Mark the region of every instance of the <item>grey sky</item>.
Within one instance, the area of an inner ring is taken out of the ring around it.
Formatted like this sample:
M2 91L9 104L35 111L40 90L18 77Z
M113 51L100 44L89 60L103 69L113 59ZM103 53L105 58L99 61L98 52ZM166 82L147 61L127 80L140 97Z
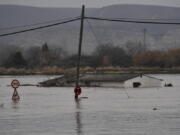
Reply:
M88 7L101 7L109 5L118 4L141 4L156 5L173 6L175 6L180 7L180 0L0 0L0 4L7 4L24 5L34 6L45 7L81 7L82 4L85 4L87 8Z

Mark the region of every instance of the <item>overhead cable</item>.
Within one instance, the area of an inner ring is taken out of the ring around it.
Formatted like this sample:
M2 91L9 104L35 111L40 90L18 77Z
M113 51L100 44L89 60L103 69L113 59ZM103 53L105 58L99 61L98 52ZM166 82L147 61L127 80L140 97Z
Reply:
M121 18L117 17L119 18L114 18L112 19L117 19L130 20L142 20L140 21L145 20L158 21L180 21L180 19L170 18L133 18L127 17L129 18L125 17L119 17Z
M158 21L146 21L138 20L118 19L110 18L94 17L89 17L85 16L84 19L89 19L94 20L105 21L120 22L134 23L147 24L157 24L172 25L180 25L180 22L174 22ZM73 18L68 20L55 23L47 25L37 27L24 29L24 30L17 31L8 33L0 34L0 38L1 37L12 35L22 33L30 31L32 31L45 28L52 27L58 25L67 23L72 22L78 20L82 19L80 18L82 17L75 17L77 18ZM37 25L36 23L35 25ZM33 26L32 24L31 26ZM19 25L18 27L20 27Z
M70 19L74 19L72 18L62 18L64 19L60 19L48 21L40 22L31 24L23 25L14 26L1 28L0 27L0 31L4 30L2 31L6 30L9 30L18 28L31 27L39 25L43 25L57 22L61 21L65 21ZM80 18L80 16L76 17L73 18Z
M76 19L72 19L65 21L60 22L47 25L37 27L26 29L19 31L12 32L8 33L0 34L0 37L9 36L9 35L13 35L26 32L32 31L45 28L49 27L53 27L54 26L63 24L71 22L78 20L80 20L80 18L74 18Z
M100 17L102 18L96 17L86 17L84 18L94 20L105 21L120 22L134 23L149 24L159 24L174 25L180 25L180 22L171 22L157 21L147 21L133 20L119 19L108 18L104 18Z

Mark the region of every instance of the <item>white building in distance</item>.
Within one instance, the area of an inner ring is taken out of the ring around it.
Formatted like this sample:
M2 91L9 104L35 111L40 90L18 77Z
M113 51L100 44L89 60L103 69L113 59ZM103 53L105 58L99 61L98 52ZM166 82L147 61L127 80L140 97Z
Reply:
M158 87L162 87L162 83L163 81L164 80L160 79L146 75L142 74L139 75L139 76L129 79L124 82L124 87L127 88L145 88Z

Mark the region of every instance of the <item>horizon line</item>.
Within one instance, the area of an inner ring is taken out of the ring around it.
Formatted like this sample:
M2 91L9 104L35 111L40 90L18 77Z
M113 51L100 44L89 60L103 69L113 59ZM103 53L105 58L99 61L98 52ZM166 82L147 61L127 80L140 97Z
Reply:
M170 5L172 6L166 5L161 5L157 4L159 5L151 4L135 4L131 3L133 4L125 3L121 3L123 4L118 4L106 5L99 7L88 7L88 6L84 4L86 8L93 8L97 9L102 8L113 6L122 5L127 5L131 6L129 5L140 6L151 6L160 7L175 8L180 8L180 6L174 6ZM0 6L20 6L25 7L40 8L81 8L83 4L82 5L78 7L79 6L73 6L75 7L71 6L48 6L50 7L46 6L39 6L33 5L19 4L0 4Z

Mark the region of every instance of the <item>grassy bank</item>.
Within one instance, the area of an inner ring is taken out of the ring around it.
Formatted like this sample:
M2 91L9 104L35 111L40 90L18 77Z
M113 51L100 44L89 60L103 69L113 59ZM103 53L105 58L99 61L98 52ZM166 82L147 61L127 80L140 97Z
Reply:
M113 74L122 73L137 73L154 74L179 74L180 72L180 67L170 68L149 67L131 67L127 68L115 67L99 67L95 69L95 68L88 67L84 67L80 69L81 74L82 73L91 73L89 74L98 73L109 73ZM15 68L0 68L0 75L53 75L70 74L75 74L76 72L76 68L63 68L54 66L52 67L47 67L31 69L27 69L23 68L19 69Z

